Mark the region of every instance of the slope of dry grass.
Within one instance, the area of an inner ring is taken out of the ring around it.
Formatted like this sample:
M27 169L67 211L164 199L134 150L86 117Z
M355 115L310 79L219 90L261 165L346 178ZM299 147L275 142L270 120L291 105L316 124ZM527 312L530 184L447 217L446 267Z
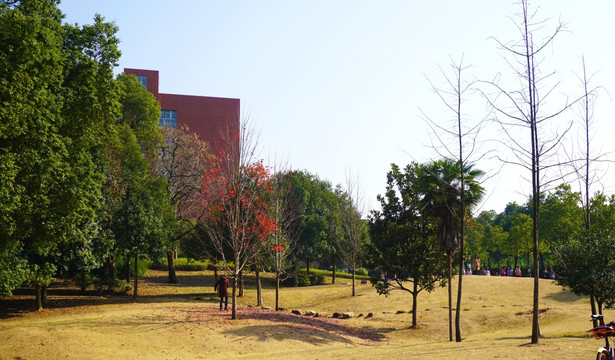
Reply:
M541 344L529 346L532 279L488 277L465 277L462 305L462 343L448 343L446 288L440 288L433 292L419 294L419 329L409 329L411 298L407 293L395 292L388 297L378 296L370 285L357 285L357 296L350 297L350 287L344 279L339 284L302 288L282 288L281 305L288 309L314 310L326 316L317 318L293 315L288 311L277 312L255 308L255 290L248 289L239 304L239 320L232 321L228 312L219 312L212 286L213 280L211 273L185 272L179 274L181 283L177 285L166 284L165 272L152 271L139 286L141 296L135 303L128 297L102 297L92 293L82 296L67 283L49 291L49 308L39 312L31 312L23 307L33 305L31 296L22 295L0 300L0 359L202 359L226 357L253 359L374 359L407 358L506 359L537 359L547 357L563 359L594 358L594 349L604 343L590 338L586 331L590 326L588 300L564 291L548 280L541 280ZM270 280L265 279L264 304L273 307L274 295ZM362 316L347 320L329 318L332 313L346 311ZM606 312L607 319L615 318L615 312ZM247 277L249 288L254 279Z

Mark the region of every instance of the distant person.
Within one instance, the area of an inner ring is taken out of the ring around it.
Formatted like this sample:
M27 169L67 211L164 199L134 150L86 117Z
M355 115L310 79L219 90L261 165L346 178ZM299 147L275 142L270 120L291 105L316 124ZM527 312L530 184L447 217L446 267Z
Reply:
M485 275L487 276L491 276L491 271L489 266L488 265L485 269Z
M480 273L480 259L477 254L476 256L475 254L473 261L472 267L472 271L474 275L479 275Z
M514 271L514 275L517 277L521 277L522 275L522 274L521 270L519 266L517 266Z
M229 281L227 277L223 275L219 279L216 283L214 287L214 291L218 291L217 292L220 298L220 311L222 311L223 305L224 302L224 310L228 312L228 291Z
M511 266L509 264L506 270L507 274L505 275L509 276L513 276L513 270Z
M532 271L530 266L528 265L526 268L526 276L528 277L532 277Z
M500 271L500 276L507 276L507 274L506 267L503 266Z
M548 275L548 279L555 279L555 270L554 272L553 268L549 268Z

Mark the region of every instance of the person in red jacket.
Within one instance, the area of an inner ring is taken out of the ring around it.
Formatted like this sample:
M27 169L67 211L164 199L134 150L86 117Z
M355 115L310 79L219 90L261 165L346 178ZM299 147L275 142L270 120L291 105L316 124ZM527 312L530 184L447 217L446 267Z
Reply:
M223 304L224 302L224 310L228 312L228 291L229 281L227 277L223 275L219 278L214 287L214 291L218 291L217 292L220 297L220 311L222 311Z

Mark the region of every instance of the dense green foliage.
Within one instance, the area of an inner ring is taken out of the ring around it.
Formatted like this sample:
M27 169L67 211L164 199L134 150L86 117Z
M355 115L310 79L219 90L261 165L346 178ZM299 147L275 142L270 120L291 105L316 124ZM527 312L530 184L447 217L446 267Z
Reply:
M615 251L615 197L609 198L598 192L591 201L590 211L591 223L590 229L585 231L575 228L577 235L555 247L555 252L561 265L559 268L557 280L559 284L568 288L578 295L592 296L596 300L598 307L598 312L602 313L603 307L612 308L615 304L615 296L612 291L615 286L615 259L613 255ZM564 220L563 224L571 221Z
M160 113L158 102L132 77L122 76L116 80L112 75L119 58L117 27L97 15L92 25L63 24L57 1L29 0L0 2L0 113L0 258L1 294L6 295L27 280L37 286L37 303L41 304L40 290L52 282L57 270L77 278L82 284L100 275L99 268L113 259L119 249L126 255L142 256L159 254L167 236L166 229L173 223L173 213L168 200L165 179L150 176L150 166L146 155L149 149L162 139L157 124Z
M371 243L367 246L366 262L368 267L377 271L379 276L372 281L378 292L385 295L395 289L400 289L412 293L413 303L413 311L412 326L417 327L417 298L420 292L424 290L431 292L437 283L443 281L446 277L446 263L440 253L437 244L433 239L433 223L430 218L422 216L420 209L421 196L417 191L419 168L418 164L411 164L401 171L397 165L393 164L391 170L387 175L387 183L385 196L379 195L381 210L373 210L370 216L370 231Z

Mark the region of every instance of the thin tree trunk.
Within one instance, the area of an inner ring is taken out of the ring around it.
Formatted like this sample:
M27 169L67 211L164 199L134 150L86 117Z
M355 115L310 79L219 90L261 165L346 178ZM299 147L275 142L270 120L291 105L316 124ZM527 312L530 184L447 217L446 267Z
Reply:
M457 300L455 316L455 336L456 342L461 342L460 317L462 294L463 265L463 260L464 248L463 239L460 242L460 262L461 260L458 284ZM463 238L463 233L462 236Z
M418 288L418 284L416 280L416 278L413 282L413 286L414 288L412 294L413 298L412 299L412 328L416 328L417 326L417 304Z
M309 277L310 274L310 259L311 258L307 257L306 264L306 272Z
M356 295L355 290L355 270L353 266L352 273L352 296L355 296Z
M43 306L42 301L42 288L41 284L37 283L36 282L35 289L35 297L36 303L35 301L36 310L38 311L42 310Z
M262 289L261 285L260 272L257 267L257 269L255 269L256 284L257 290L257 306L263 306L262 295Z
M178 283L174 261L175 257L175 251L176 250L172 249L167 252L168 272L168 281L169 283L174 284Z
M243 275L243 271L242 269L239 273L239 288L238 295L239 297L243 297L244 293L244 282Z
M298 287L298 266L296 261L293 266L293 285L294 287Z
M218 280L218 266L214 264L213 266L214 278L214 284L216 284Z
M464 163L462 138L461 121L461 74L461 63L458 68L459 74L457 78L457 118L458 122L459 160L461 188L460 194L461 196L461 214L459 214L460 228L460 268L458 284L457 300L455 321L456 335L456 342L461 342L460 317L462 293L463 266L464 260L464 228L466 211L465 206L465 195L464 172Z
M85 293L87 286L86 281L87 277L85 269L82 269L81 272L80 276L81 278L80 289L81 293Z
M138 290L138 258L135 254L134 263L134 288L133 299L135 299L137 298Z
M449 341L453 342L453 333L452 300L452 256L449 252L447 255L448 263L448 305L449 319L448 317L449 323Z
M595 314L596 314L596 307L595 300L593 295L590 295L590 299L592 315ZM594 318L593 320L593 326L595 327L597 326L597 322Z
M232 314L231 319L233 320L237 319L236 307L237 293L237 286L239 273L236 271L234 271L233 281L232 296ZM236 264L238 263L236 260Z
M275 304L275 311L279 311L279 300L280 282L280 276L278 272L276 275L276 281Z
M332 272L332 284L335 284L336 282L336 268L335 257L335 253L333 253L332 256L332 261L333 265Z

